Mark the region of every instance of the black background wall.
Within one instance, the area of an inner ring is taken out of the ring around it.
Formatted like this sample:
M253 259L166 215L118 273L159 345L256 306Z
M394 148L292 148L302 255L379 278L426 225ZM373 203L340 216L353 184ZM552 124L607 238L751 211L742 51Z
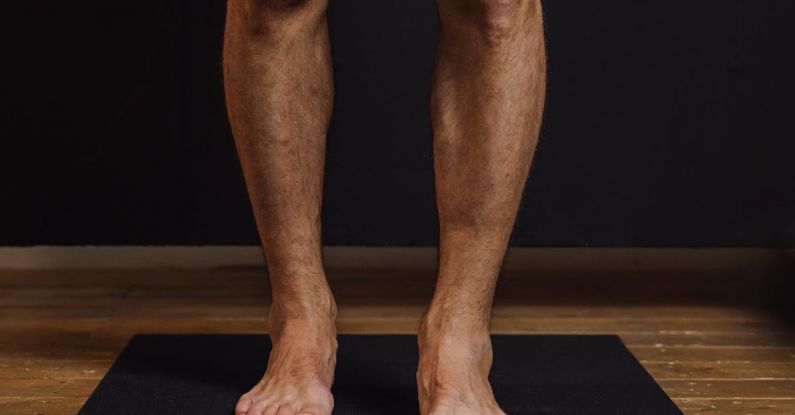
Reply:
M546 1L549 71L548 101L541 141L513 239L515 245L628 246L795 246L795 175L792 118L795 2L788 0L618 0L610 1ZM220 67L225 2L220 0L143 0L139 1L21 2L4 7L2 110L0 245L53 244L250 244L257 240L225 113ZM330 14L336 82L335 115L329 135L323 233L328 244L423 245L437 242L427 98L437 20L432 0L332 0Z

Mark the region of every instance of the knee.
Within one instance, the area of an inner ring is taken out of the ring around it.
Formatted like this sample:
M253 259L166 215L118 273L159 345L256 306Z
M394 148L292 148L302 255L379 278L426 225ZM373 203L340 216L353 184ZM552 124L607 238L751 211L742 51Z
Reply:
M300 27L302 23L311 24L320 20L325 12L328 0L230 0L230 12L235 13L242 18L241 23L245 25L255 34L270 34Z
M488 44L501 43L535 23L540 12L539 0L439 0L440 6L440 16L444 25L446 20L470 26L476 30Z

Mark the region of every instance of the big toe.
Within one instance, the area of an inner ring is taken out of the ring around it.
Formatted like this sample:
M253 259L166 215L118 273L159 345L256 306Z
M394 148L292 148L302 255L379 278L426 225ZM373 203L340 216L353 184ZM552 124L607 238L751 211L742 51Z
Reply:
M240 398L235 408L235 415L246 415L253 403L252 399L245 395L240 397Z

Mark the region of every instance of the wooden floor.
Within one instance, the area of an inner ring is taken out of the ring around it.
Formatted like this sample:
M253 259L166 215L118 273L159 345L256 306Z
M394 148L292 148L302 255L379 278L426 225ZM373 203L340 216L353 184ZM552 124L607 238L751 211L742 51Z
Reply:
M795 331L781 315L768 311L769 294L777 292L766 276L743 272L628 272L530 271L503 276L495 306L493 328L496 333L618 333L631 350L686 414L795 414ZM192 333L256 333L265 332L268 288L262 271L254 269L230 269L210 271L0 271L0 414L75 414L132 334L145 332ZM367 271L330 271L333 289L339 301L339 331L350 333L413 333L433 286L433 275L427 272Z

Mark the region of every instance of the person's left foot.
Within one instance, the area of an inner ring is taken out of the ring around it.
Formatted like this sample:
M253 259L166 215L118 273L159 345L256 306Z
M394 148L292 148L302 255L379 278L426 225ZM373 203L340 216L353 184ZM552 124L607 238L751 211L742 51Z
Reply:
M448 313L436 313L432 311L427 314L423 320L418 337L420 357L417 375L420 409L421 415L505 415L495 400L488 378L492 362L492 349L489 334L488 325L470 317L452 316Z

